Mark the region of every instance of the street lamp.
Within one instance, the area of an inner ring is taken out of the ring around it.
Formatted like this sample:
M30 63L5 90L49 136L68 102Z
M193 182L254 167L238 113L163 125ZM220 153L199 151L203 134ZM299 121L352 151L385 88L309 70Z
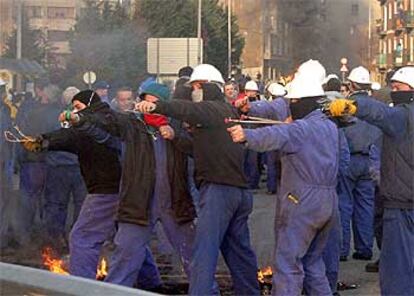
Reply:
M347 58L343 57L340 61L342 65L340 71L342 75L342 82L344 82L346 77L346 73L350 71L348 70L347 66L347 62L348 62Z

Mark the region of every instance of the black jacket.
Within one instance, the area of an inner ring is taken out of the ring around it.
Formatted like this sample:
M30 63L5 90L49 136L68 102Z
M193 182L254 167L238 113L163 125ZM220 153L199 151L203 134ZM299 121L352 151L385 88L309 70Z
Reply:
M80 132L75 128L72 127L67 129L61 129L48 133L42 135L44 148L51 150L67 151L78 155L82 175L86 184L87 188L89 194L117 194L119 191L119 185L121 174L121 166L119 160L118 155L115 151L108 148L103 144L98 144L90 137ZM97 116L104 116L110 113L109 105L105 103L97 103L86 109L82 113L89 114L94 114Z
M207 83L203 85L203 101L198 103L180 100L176 100L169 102L157 102L157 106L153 113L160 113L176 119L184 121L195 127L193 131L193 155L195 162L196 180L198 185L205 182L229 185L244 188L248 187L243 167L244 157L244 151L242 145L233 142L230 135L226 130L230 125L225 123L225 118L238 118L240 115L237 109L225 101L224 96L217 86L213 84Z
M123 114L114 112L111 116L108 116L104 119L93 116L83 116L78 127L91 134L96 132L96 127L101 127L107 132L113 136L117 137L122 141L123 149L122 173L120 191L120 201L118 213L118 221L128 223L143 225L148 225L150 220L150 209L155 183L155 160L153 144L153 136L143 121L139 119L133 114ZM175 147L172 142L167 142L167 159L168 173L171 190L171 199L172 209L177 222L180 223L191 221L195 218L195 209L188 189L187 178L187 156ZM107 138L105 144L110 144L110 138Z

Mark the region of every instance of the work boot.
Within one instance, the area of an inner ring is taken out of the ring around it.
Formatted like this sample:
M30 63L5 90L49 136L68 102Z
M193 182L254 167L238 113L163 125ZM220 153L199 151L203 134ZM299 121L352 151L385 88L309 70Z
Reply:
M345 262L349 260L348 259L347 256L340 256L340 260L341 262Z
M374 273L378 273L379 271L379 258L377 261L366 264L365 269L366 272Z
M362 254L355 252L354 254L353 252L352 258L356 260L361 260L368 261L372 259L372 255L370 256Z

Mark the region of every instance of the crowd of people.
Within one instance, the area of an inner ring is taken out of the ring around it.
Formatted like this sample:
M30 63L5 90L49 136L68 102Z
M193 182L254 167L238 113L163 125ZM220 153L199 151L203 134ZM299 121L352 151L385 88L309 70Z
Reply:
M20 244L27 244L33 237L36 217L41 220L46 237L52 237L57 248L69 249L69 274L95 280L99 259L104 243L112 239L114 246L106 282L155 291L162 283L149 244L157 224L161 224L169 242L179 257L188 279L190 295L219 294L219 286L214 277L220 252L230 270L235 295L260 295L256 255L250 241L248 221L253 208L253 195L259 187L261 177L265 172L267 193L276 197L274 233L273 282L272 295L337 295L339 262L352 259L367 261L366 271L379 273L381 293L385 295L414 295L414 125L414 67L406 66L389 73L386 87L374 87L368 70L361 66L353 69L345 82L333 74L328 75L319 61L309 60L300 66L289 81L263 83L260 76L255 79L225 79L214 66L206 64L181 69L173 90L151 79L144 81L136 92L127 86L116 89L114 100L110 96L110 85L103 81L96 83L94 89L80 90L72 86L62 91L44 79L35 82L35 96L7 96L5 83L0 82L1 108L1 131L8 135L0 140L2 195L6 194L13 174L19 173L25 231ZM381 252L378 261L368 263L373 257L374 239ZM74 208L68 235L68 206L71 202Z

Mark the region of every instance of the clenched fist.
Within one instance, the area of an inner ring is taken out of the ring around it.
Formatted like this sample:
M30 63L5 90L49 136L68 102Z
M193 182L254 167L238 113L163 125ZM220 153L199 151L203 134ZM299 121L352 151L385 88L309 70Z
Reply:
M228 128L227 129L227 130L230 134L232 138L233 142L238 143L242 143L246 141L244 130L241 125L235 125L235 126Z
M175 134L174 130L171 126L167 125L163 126L162 125L159 129L159 131L162 137L167 140L173 140L175 136Z
M151 102L145 101L141 101L135 105L135 110L136 110L142 113L150 113L155 110L156 106L157 105Z

